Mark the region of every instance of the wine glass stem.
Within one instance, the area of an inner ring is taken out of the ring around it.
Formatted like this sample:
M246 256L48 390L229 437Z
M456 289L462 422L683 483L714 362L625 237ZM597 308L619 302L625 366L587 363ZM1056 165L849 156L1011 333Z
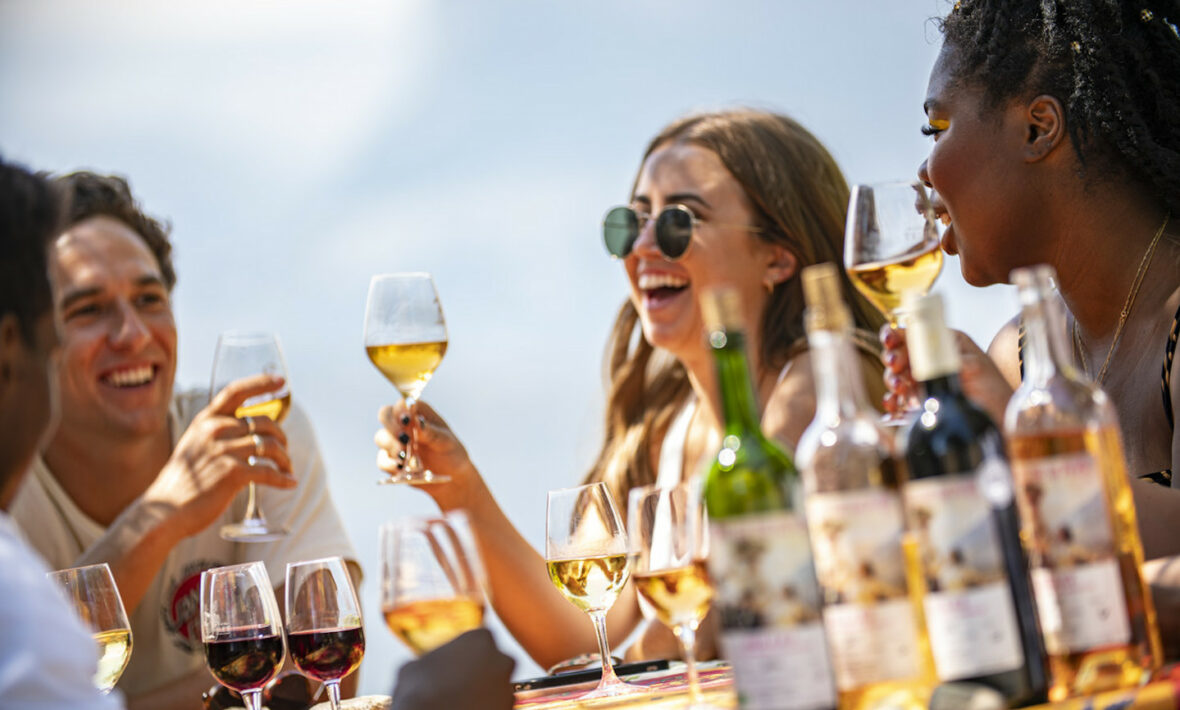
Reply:
M261 689L241 691L241 696L246 709L247 710L262 710L262 706Z
M607 641L606 610L588 612L594 624L602 667L602 677L598 687L600 689L622 683L615 673L611 659L611 651Z
M326 681L324 684L327 690L329 700L332 710L339 710L341 700L340 695L339 680L335 681Z
M689 688L691 704L703 701L703 695L700 691L694 653L696 630L695 624L678 624L674 630L681 645L686 667L686 672Z
M407 446L405 468L406 472L418 472L421 467L417 454L418 423L417 418L417 399L414 397L406 397L406 405L410 420L409 442Z
M245 522L250 523L255 522L258 524L265 525L265 517L257 503L256 490L255 483L251 481L248 485L248 496L246 510L244 518Z

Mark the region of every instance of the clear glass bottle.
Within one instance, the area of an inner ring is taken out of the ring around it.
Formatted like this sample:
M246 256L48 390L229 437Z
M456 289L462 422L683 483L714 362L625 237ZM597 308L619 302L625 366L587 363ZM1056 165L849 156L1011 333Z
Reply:
M894 448L894 436L867 402L857 356L850 339L852 318L842 298L840 273L833 264L817 264L802 271L810 358L817 394L815 417L801 436L796 453L806 497L806 512L823 600L823 614L842 710L857 710L880 707L925 709L935 681L918 600L912 593L905 551L904 518L900 487L904 478L904 467Z
M703 309L715 361L724 423L723 443L702 482L702 493L709 519L710 538L708 568L716 589L713 605L719 612L723 653L733 666L740 707L744 710L809 710L836 707L836 697L820 613L820 601L806 525L799 499L798 474L790 458L762 434L757 402L749 373L740 303L735 291L721 290L705 294Z
M987 685L1002 694L1009 708L1046 702L1048 687L1046 654L1039 629L1026 556L1021 543L1013 481L1000 431L988 415L965 396L959 379L960 361L958 347L945 322L941 297L933 294L907 304L907 342L911 371L924 390L920 412L907 433L905 453L909 478L904 490L910 536L916 544L921 566L923 606L931 648L940 682L963 681Z
M1004 432L1008 436L1024 539L1029 558L1035 597L1050 663L1050 700L1138 685L1145 675L1160 665L1161 649L1151 596L1141 574L1143 554L1115 409L1103 391L1075 370L1066 341L1061 302L1054 285L1055 275L1050 266L1036 266L1013 271L1012 278L1018 289L1024 329L1024 378L1005 411Z

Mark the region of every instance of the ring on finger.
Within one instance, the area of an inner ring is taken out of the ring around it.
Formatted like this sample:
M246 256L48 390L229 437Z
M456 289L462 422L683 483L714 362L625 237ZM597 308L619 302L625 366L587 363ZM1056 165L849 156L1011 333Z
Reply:
M254 444L255 455L260 458L263 456L263 452L264 442L260 434L250 434Z
M256 435L256 426L254 418L251 416L247 416L243 418L248 428L248 434L252 436Z

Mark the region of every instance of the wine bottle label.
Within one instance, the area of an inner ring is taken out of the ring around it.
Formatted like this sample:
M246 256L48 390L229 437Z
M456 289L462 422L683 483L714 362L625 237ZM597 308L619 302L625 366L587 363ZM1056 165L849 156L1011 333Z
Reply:
M1090 453L1081 452L1069 454L1013 461L1024 533L1027 537L1034 590L1047 650L1053 655L1084 651L1092 648L1129 642L1131 633L1101 470Z
M1024 666L1024 658L1019 636L1019 628L999 537L987 496L990 478L1009 480L1003 463L992 459L976 474L957 474L910 481L904 493L915 550L925 587L923 602L929 639L939 679L944 682L1008 671Z
M811 710L836 706L835 688L820 615L820 595L814 571L806 526L801 517L788 513L772 513L711 521L708 566L716 587L714 605L721 617L723 649L734 670L735 683L743 710Z
M908 593L902 547L903 521L901 502L896 494L883 488L850 492L813 494L807 500L807 516L815 557L816 570L824 600L823 619L830 644L838 689L847 691L877 682L913 678L919 674L918 641L912 603Z

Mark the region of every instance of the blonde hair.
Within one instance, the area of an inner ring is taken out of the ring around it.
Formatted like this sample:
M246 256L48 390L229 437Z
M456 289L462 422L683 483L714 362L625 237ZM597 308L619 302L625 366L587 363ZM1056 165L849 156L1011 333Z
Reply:
M649 143L640 166L655 150L669 143L693 144L714 152L745 191L762 239L786 247L798 261L796 273L774 289L760 320L760 358L764 368L781 369L792 357L807 348L803 323L804 298L798 273L806 266L826 262L843 263L843 236L849 189L840 169L824 146L808 131L790 117L751 109L737 109L686 116L670 124ZM664 431L689 394L690 386L684 366L667 352L657 350L644 338L635 307L628 301L621 307L608 342L607 363L609 385L603 446L585 481L605 481L619 503L625 505L629 489L656 481L650 455L654 435ZM875 336L885 319L854 287L840 268L843 290L864 344L877 350Z

